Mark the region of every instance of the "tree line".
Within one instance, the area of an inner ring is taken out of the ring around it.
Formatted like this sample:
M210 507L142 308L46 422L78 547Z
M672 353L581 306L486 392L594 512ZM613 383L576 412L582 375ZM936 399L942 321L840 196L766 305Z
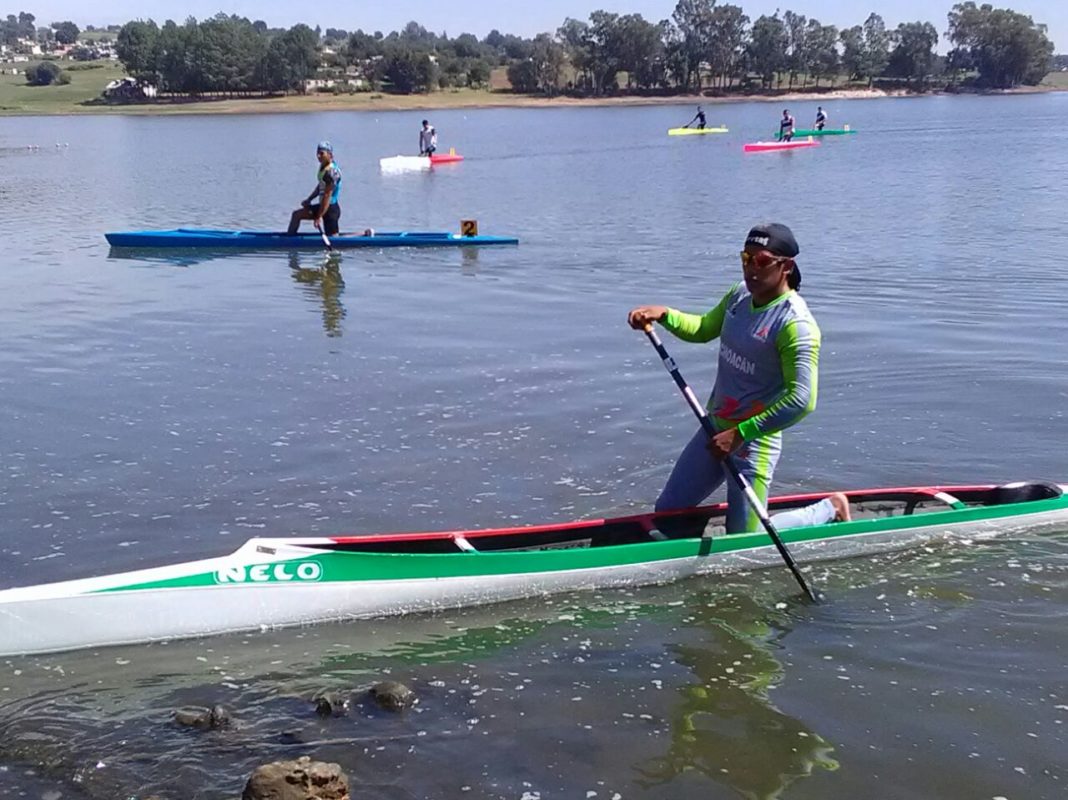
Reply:
M834 83L843 77L850 81L894 80L920 90L936 78L952 84L968 80L979 87L998 88L1038 84L1052 68L1053 47L1044 26L1015 11L967 2L957 3L948 14L947 40L954 46L945 59L936 54L940 34L930 21L905 22L890 30L880 15L872 12L863 23L842 30L789 10L751 20L739 6L710 0L679 0L670 19L653 24L637 14L623 15L596 10L586 22L568 18L554 35L541 34L532 41L528 58L509 67L510 82L523 91L554 93L562 86L599 94L616 90L618 76L625 72L626 88L643 90L670 89L697 91L759 88L766 89Z
M116 52L130 75L169 94L306 92L311 78L334 77L366 89L408 94L452 87L485 87L494 68L505 67L512 90L524 93L599 95L627 91L650 93L766 90L852 82L893 81L922 91L933 81L997 88L1039 83L1053 66L1053 46L1044 27L1027 15L986 4L958 3L948 12L945 38L952 47L946 57L936 54L940 34L931 22L915 21L888 28L881 16L873 12L860 24L842 29L789 10L750 19L740 6L711 0L678 0L671 17L653 24L639 15L595 10L586 22L568 17L555 32L524 38L494 30L482 39L466 32L454 38L429 31L414 21L389 34L313 28L301 23L288 29L272 29L263 21L223 14L201 21L130 21L117 30ZM23 12L0 21L0 42L33 30L34 16ZM71 36L70 23L54 23L55 35Z
M77 41L80 31L77 25L70 21L54 22L48 27L37 27L35 14L23 11L18 14L8 14L6 18L0 19L0 43L11 46L16 44L20 39L45 45L54 42L65 45L72 44Z

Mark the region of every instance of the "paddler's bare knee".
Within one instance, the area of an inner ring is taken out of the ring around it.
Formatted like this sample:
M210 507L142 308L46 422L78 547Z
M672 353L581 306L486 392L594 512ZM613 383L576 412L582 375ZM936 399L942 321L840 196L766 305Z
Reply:
M835 517L835 521L851 521L851 513L848 498L844 493L839 492L831 494L828 498L836 512Z

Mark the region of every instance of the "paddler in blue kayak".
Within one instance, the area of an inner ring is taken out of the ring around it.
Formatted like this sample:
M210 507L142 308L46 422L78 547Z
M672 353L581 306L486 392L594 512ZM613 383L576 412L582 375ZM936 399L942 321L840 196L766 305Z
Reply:
M328 236L338 235L341 210L338 200L341 186L341 172L334 161L332 145L329 141L322 141L317 145L316 156L320 167L317 173L317 185L311 194L301 203L301 207L292 213L288 231L289 236L297 234L301 220L312 219L316 228ZM313 202L318 196L319 202Z
M701 106L698 106L696 116L683 127L689 128L696 122L698 131L706 128L706 117Z
M710 440L701 427L682 451L655 505L657 512L699 506L728 476L722 462L728 457L747 478L764 506L782 445L782 431L806 417L816 406L821 332L804 299L800 296L801 274L795 259L800 249L790 229L784 224L768 223L754 226L747 235L741 257L743 279L729 290L714 308L700 316L663 306L641 306L629 312L628 324L637 331L656 321L683 341L703 343L719 338L718 372L707 409L719 434ZM841 494L774 516L774 525L784 528L821 524L850 517L847 499ZM760 531L761 521L736 483L728 483L726 533Z
M795 119L790 113L788 109L784 109L782 118L780 122L779 141L788 142L793 138L795 126Z
M827 116L820 105L818 106L815 121L815 129L819 131L823 130L827 121Z

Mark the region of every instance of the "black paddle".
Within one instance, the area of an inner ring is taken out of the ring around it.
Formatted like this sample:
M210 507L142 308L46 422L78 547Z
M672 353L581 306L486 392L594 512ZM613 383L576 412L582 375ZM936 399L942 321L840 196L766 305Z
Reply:
M774 526L769 516L749 482L728 457L723 462L726 469L744 493L748 502L759 517L765 529L805 594L812 602L819 603L822 595L809 586ZM717 432L710 418L679 371L676 364L667 351L651 324L646 324L644 331L696 416L710 439L714 438Z

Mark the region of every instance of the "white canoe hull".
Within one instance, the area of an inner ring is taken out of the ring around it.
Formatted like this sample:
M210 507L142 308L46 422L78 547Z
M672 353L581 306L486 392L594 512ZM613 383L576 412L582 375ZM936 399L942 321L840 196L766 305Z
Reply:
M429 157L421 156L412 156L396 155L398 156L380 158L380 170L387 173L394 172L405 172L429 170L433 167Z
M307 547L278 547L278 540L253 540L230 556L182 565L0 592L0 656L32 654L240 632L334 621L374 618L493 603L569 591L663 583L695 575L735 572L783 564L772 544L738 551L630 564L558 571L393 580L251 583L175 588L98 591L118 585L148 582L175 576L180 569L189 574L263 562L261 541L278 551L273 564L290 562L315 553ZM1055 513L1022 514L1005 521L981 520L791 543L791 550L800 563L845 558L902 549L945 537L972 538L1040 524L1068 522L1067 509ZM494 556L459 555L474 559Z

